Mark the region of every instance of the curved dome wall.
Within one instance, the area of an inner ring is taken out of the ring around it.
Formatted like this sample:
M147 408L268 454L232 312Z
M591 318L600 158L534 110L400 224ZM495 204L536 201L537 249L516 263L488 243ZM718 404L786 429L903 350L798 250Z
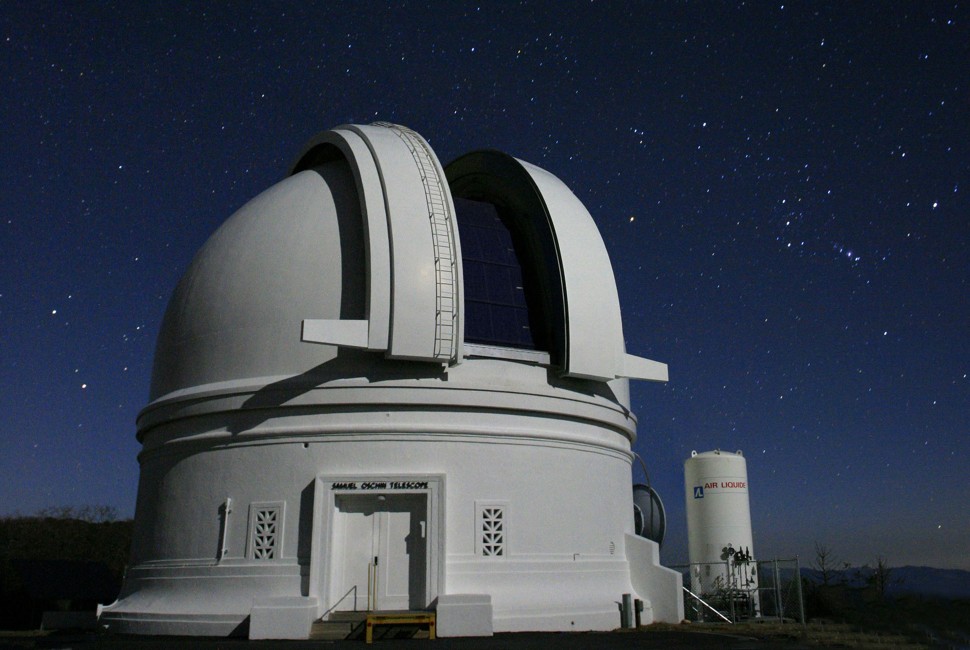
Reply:
M151 391L152 400L183 390L229 382L300 374L333 358L335 350L319 346L308 346L299 340L302 318L341 318L342 314L361 317L364 311L362 243L359 236L360 209L346 163L332 162L286 179L250 201L218 229L196 256L172 296L158 337Z
M199 252L173 294L158 338L150 402L138 418L141 469L131 564L120 600L104 609L101 621L118 632L176 634L248 634L253 638L305 638L314 619L353 604L340 598L357 586L357 607L437 609L440 632L446 636L535 629L607 629L615 627L615 600L632 590L649 602L645 619L680 621L679 575L659 567L655 545L633 535L630 465L636 422L629 408L627 377L666 380L666 365L625 354L613 271L595 224L578 199L550 173L497 152L475 152L443 169L423 137L397 124L348 125L320 134L308 144L289 177L254 198L224 223ZM483 284L468 294L479 318L520 319L512 326L536 329L506 346L486 328L466 343L466 288L459 223L472 230L475 219L493 219L480 238L500 237L497 254L466 260ZM363 593L371 571L382 573L372 593ZM520 284L529 284L529 298L511 296ZM503 262L501 246L518 251Z

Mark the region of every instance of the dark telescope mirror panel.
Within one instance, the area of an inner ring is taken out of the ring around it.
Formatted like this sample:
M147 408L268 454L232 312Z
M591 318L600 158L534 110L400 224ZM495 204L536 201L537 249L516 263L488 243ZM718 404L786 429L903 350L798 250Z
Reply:
M517 242L509 223L493 204L454 197L461 246L464 279L465 337L466 342L530 349L539 349L530 324L530 287L527 279L529 259L522 243Z

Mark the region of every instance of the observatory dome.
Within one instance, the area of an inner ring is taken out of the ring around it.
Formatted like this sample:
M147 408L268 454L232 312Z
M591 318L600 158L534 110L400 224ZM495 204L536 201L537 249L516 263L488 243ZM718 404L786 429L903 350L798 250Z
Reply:
M249 201L217 230L195 257L172 296L158 337L151 391L151 400L187 390L271 381L275 377L298 376L334 358L335 348L307 345L300 340L300 326L304 318L363 317L366 302L364 278L364 245L359 236L360 208L353 179L345 161L333 161L289 177Z
M473 152L444 168L422 137L400 125L345 126L324 133L311 140L287 177L248 202L216 231L196 256L170 299L157 342L149 404L139 419L139 434L170 417L172 405L192 400L194 413L207 410L200 397L222 412L228 404L220 396L260 393L258 399L233 404L239 409L290 401L300 389L332 387L427 374L431 367L459 366L469 357L511 358L549 366L552 379L540 378L544 388L570 379L595 380L592 390L628 409L626 377L666 381L666 365L626 354L615 281L606 248L588 211L559 179L544 170L497 151ZM302 392L301 403L315 402L319 394ZM426 368L394 361L431 362Z
M100 620L110 629L129 633L219 635L247 633L252 638L307 638L314 621L340 610L435 610L441 636L489 634L494 630L575 630L615 628L615 602L626 592L645 599L645 620L681 620L680 576L659 566L656 543L634 535L630 469L637 422L629 409L628 379L667 380L666 365L626 353L613 267L592 217L561 180L544 170L496 150L471 152L443 167L423 137L403 126L379 123L338 127L311 139L284 179L242 206L201 248L172 295L158 337L149 399L137 422L141 467L130 564L119 601L104 608Z

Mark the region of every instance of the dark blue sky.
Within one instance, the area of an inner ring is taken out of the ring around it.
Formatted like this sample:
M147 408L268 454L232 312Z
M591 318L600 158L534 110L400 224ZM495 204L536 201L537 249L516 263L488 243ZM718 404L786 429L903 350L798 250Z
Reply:
M672 520L663 561L687 560L682 464L692 450L742 449L748 459L756 556L811 558L816 539L853 564L874 561L970 569L970 526L964 489L970 462L970 303L968 293L970 211L970 12L963 2L749 3L505 3L485 4L267 3L186 9L153 3L4 3L0 18L0 515L66 504L106 504L132 515L138 474L133 420L146 402L154 343L167 299L196 250L235 209L282 177L308 138L339 123L387 120L407 125L426 137L444 163L475 148L494 147L546 168L568 184L596 218L615 266L629 352L669 363L671 382L632 388L641 431L635 448L646 460Z

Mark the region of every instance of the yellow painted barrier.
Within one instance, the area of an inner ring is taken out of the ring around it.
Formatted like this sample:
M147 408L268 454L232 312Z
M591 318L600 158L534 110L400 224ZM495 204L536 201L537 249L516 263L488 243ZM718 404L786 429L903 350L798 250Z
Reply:
M429 630L429 639L435 639L436 635L435 631L436 627L436 614L433 612L401 612L403 613L373 614L368 614L366 621L366 627L365 638L367 645L373 642L373 627L381 625L427 625Z

